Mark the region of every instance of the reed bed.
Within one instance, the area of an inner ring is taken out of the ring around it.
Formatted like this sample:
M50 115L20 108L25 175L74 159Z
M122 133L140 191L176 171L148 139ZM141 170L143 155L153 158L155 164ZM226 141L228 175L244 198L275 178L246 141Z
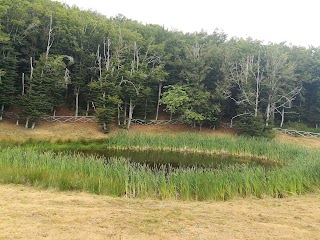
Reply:
M273 140L262 138L256 138L241 136L219 136L205 135L193 133L183 133L176 135L165 134L149 135L136 133L132 134L125 131L123 132L118 132L105 139L93 140L61 141L56 142L31 140L19 143L20 146L29 147L36 147L39 149L60 151L58 150L91 150L114 149L133 149L138 151L149 150L155 150L172 151L198 153L217 154L223 154L248 157L256 157L276 162L284 165L303 151L307 151L302 148L277 142ZM13 142L1 143L1 145L12 146Z
M279 144L272 141L244 138L230 138L218 137L212 138L205 136L184 134L174 137L170 136L152 137L152 136L134 135L117 135L102 142L54 143L42 142L37 145L33 143L22 147L12 147L8 146L0 148L0 182L9 183L26 184L46 188L55 188L61 190L69 190L84 191L99 194L122 197L156 198L164 199L199 200L225 200L235 197L242 197L251 196L262 197L267 195L275 197L280 197L297 194L301 194L319 189L320 183L320 168L319 151L312 151ZM117 147L122 148L166 148L174 150L184 149L209 152L214 151L221 154L255 154L287 163L284 167L267 170L260 166L250 167L246 165L235 165L218 169L192 168L182 168L174 169L162 167L151 169L146 165L134 163L122 158L114 158L109 160L99 157L87 157L80 154L70 154L54 153L50 151L44 152L43 148L66 148L68 145L71 150L79 148Z

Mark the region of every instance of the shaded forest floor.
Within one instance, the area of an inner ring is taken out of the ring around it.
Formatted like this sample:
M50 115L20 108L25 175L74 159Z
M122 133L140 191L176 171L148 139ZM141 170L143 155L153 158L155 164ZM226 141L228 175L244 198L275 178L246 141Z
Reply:
M277 199L267 197L262 199L251 198L241 199L235 199L225 202L187 202L170 200L162 201L150 199L130 199L106 197L74 192L58 192L53 189L45 190L23 186L0 184L0 239L164 239L319 239L320 225L320 193ZM21 125L17 126L12 122L3 120L0 124L0 141L11 139L23 141L28 139L51 140L101 139L109 136L101 133L97 124L89 123L41 123L34 130L26 129ZM130 131L152 134L164 133L173 134L181 132L198 132L198 129L193 129L185 125L145 126L134 125ZM276 141L300 145L312 148L320 148L320 139L310 139L277 134ZM222 129L216 130L204 129L202 134L238 134L230 130ZM119 130L114 126L111 134Z

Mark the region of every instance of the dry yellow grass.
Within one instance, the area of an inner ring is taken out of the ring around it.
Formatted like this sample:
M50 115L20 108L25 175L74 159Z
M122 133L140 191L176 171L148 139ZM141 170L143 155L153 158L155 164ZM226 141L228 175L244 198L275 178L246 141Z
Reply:
M41 190L23 186L9 185L0 185L0 239L128 239L274 239L320 239L320 195L297 196L284 199L238 199L226 202L186 202L126 199L91 195L83 193L74 193L56 192L52 190Z
M276 136L276 140L280 142L293 144L296 145L307 147L307 148L320 149L320 138L312 138L300 137L296 137L284 134L278 133Z
M23 125L16 126L13 122L8 121L0 122L0 141L2 140L25 141L29 139L49 140L54 141L61 140L94 139L101 139L110 136L110 134L103 134L100 130L100 126L95 123L41 123L33 130L24 128ZM130 132L134 133L139 132L146 134L161 134L165 133L170 134L177 134L183 132L199 132L199 128L192 128L186 125L150 125L146 126L138 125L132 125ZM310 148L320 148L320 139L313 138L295 137L279 133L277 133L276 138L277 141L285 143L298 145ZM200 134L219 135L223 135L228 134L233 135L238 134L234 131L229 129L219 129L215 130L209 129L204 129ZM118 127L114 126L110 129L112 133L118 131Z
M35 129L27 129L22 125L17 126L13 122L5 121L0 123L0 140L5 140L24 141L30 139L49 140L53 141L60 140L65 140L72 139L70 140L83 139L95 139L104 138L107 136L101 132L99 126L95 123L41 123L37 125Z

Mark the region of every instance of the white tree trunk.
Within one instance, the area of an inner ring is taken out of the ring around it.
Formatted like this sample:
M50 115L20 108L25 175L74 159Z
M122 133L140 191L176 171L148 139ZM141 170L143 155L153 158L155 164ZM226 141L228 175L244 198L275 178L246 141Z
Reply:
M271 111L270 103L268 103L266 111L266 126L270 125L269 124L270 117Z
M285 116L285 112L283 107L282 109L281 116L281 121L280 126L282 129L283 125Z
M89 114L89 110L90 106L89 102L87 102L86 112L86 116L90 115Z
M47 64L49 53L53 43L52 34L53 30L52 25L52 15L51 13L50 18L49 29L48 34L47 49L46 47L45 63ZM42 68L41 75L42 78L44 73L44 68Z
M4 120L3 119L4 105L3 103L1 107L0 117L0 121Z
M132 103L132 99L130 97L129 106L129 114L127 126L127 129L130 129L132 119L134 107Z
M21 95L24 95L25 93L25 75L26 74L22 73L22 90Z
M260 92L259 87L260 84L258 78L256 81L256 91L255 106L255 110L254 117L257 117L258 113L259 97Z
M161 93L162 85L162 81L159 82L158 97L157 107L156 114L156 119L154 120L158 120L159 113L160 101Z
M29 88L29 92L32 88L32 84L33 74L34 69L33 66L33 59L34 58L30 57L30 76L29 83L30 81Z
M146 98L145 102L145 106L144 119L145 121L147 118L147 109L148 103Z
M52 34L53 29L52 26L52 15L50 15L50 21L48 35L47 47L46 52L46 64L48 59L50 49L53 43Z
M128 124L127 123L127 103L125 100L124 105L124 125Z
M78 117L79 105L79 93L77 89L75 95L76 96L75 99L75 117L77 118Z
M29 117L27 117L26 121L25 128L28 128L29 122Z

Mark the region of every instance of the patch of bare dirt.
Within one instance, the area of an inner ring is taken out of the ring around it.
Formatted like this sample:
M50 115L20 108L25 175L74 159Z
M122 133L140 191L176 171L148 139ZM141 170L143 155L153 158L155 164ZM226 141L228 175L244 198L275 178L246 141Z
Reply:
M62 140L93 139L97 139L104 138L107 136L101 132L98 124L94 123L52 123L42 122L37 125L35 129L27 129L22 125L17 125L10 121L4 121L0 123L0 141L3 140L21 141L19 142L25 141L29 139L48 140L54 141L58 140Z
M92 195L84 193L55 192L54 190L38 190L30 187L11 185L0 185L0 239L135 239L265 239L319 239L320 225L320 195L299 196L281 199L266 198L262 199L238 199L226 202L187 202L127 199Z

